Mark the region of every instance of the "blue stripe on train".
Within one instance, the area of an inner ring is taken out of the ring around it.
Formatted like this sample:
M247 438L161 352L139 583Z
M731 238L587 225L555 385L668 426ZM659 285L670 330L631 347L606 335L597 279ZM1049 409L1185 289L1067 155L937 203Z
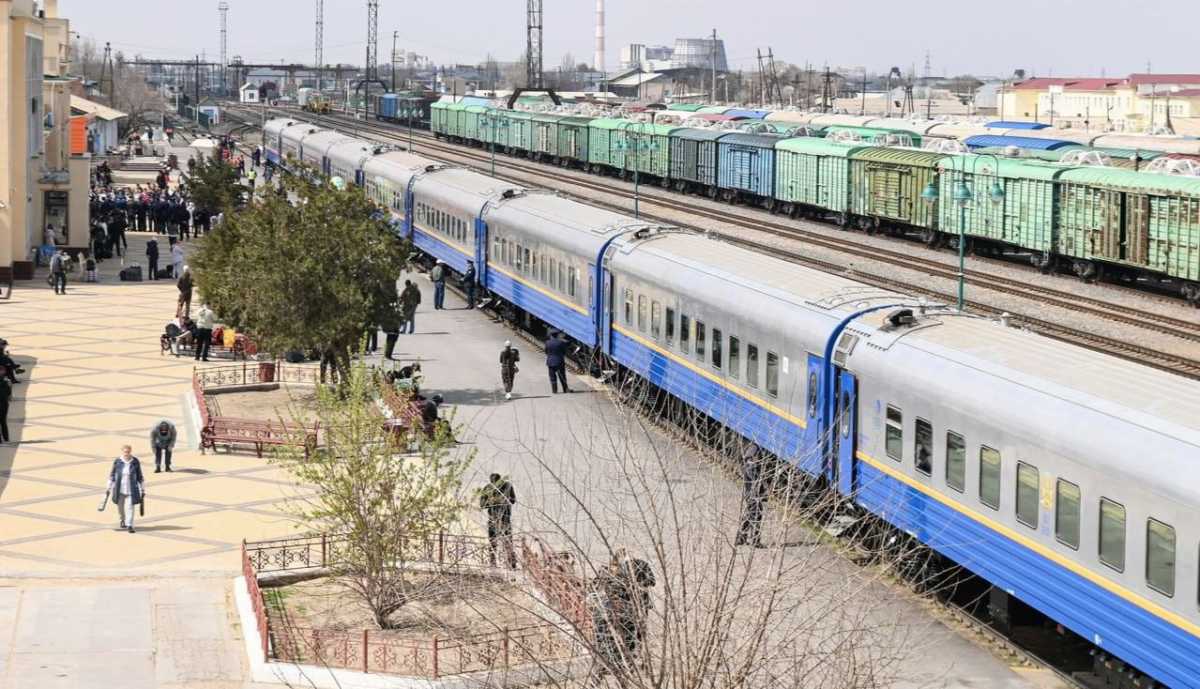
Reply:
M865 462L858 460L857 502L879 516L1026 603L1174 689L1200 689L1200 639L1103 588L1005 536L910 487Z
M612 338L612 357L623 365L638 373L659 387L780 457L788 460L808 473L819 474L821 465L819 451L803 451L804 429L733 392L676 361L613 329Z
M458 249L449 245L436 236L428 233L418 228L414 228L412 241L417 248L434 257L445 262L448 266L461 273L465 272L467 261L474 258L463 253Z
M487 272L487 288L493 293L512 304L532 314L543 321L558 328L575 340L589 347L595 342L594 325L590 316L572 309L559 302L491 267Z

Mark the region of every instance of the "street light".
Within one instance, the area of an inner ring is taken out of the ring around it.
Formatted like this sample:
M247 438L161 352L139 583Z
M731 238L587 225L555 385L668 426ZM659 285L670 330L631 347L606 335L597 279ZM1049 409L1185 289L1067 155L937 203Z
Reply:
M657 149L657 145L653 140L647 141L642 139L642 128L648 123L644 122L638 122L626 127L625 131L626 135L625 139L616 143L616 148L624 153L627 161L629 152L632 151L634 158L633 168L634 174L634 212L635 218L640 218L640 180L638 154L641 151L653 151Z
M951 198L959 208L958 266L957 309L961 312L965 307L965 231L967 207L974 198L974 194L966 182L965 174L955 183ZM978 154L972 158L971 175L974 180L975 170L980 158L989 157L993 159L995 167L993 171L994 179L989 192L990 201L995 205L1002 204L1005 198L1005 192L999 181L999 159L993 154ZM938 187L931 181L921 193L922 200L931 205L939 199Z
M509 126L509 122L493 113L481 116L480 120L482 125L491 127L492 134L490 138L491 158L491 176L495 178L496 147L497 129L507 129ZM411 135L411 125L410 127L410 137Z

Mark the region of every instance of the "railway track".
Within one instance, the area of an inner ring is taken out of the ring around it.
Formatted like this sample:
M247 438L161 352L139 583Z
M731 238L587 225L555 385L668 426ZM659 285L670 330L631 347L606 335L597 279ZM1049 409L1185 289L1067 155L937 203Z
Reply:
M932 258L914 256L900 251L872 246L780 223L768 218L749 218L727 210L710 208L687 202L687 197L639 192L639 203L705 218L751 231L801 241L839 252L925 272L932 276L957 280L957 268ZM1116 322L1200 344L1200 323L1139 309L978 270L968 270L964 273L972 285ZM1139 362L1152 367L1200 380L1200 359L1166 352L1036 317L1008 313L983 304L969 303L971 310L991 316L1008 316L1009 320L1047 336ZM845 274L846 266L763 243L735 233L710 232L723 240L827 272ZM477 149L446 143L425 132L412 134L421 140L421 155L451 163L464 159L490 164L491 156ZM940 302L952 301L955 296L907 280L855 270L853 279L909 294L925 296ZM342 115L324 115L326 125L343 131L368 133L407 146L407 131L390 126L356 120ZM498 155L495 166L559 183L563 178L554 168ZM572 178L571 184L593 191L632 200L634 193L604 182L604 178ZM569 194L582 202L628 213L627 208L588 197ZM641 213L647 219L668 224L678 224L672 219ZM288 116L297 114L277 109L279 113Z

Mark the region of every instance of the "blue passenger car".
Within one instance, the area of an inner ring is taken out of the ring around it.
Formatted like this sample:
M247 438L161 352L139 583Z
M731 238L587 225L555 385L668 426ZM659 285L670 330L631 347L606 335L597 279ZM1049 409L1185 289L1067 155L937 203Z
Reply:
M753 201L772 200L774 195L775 144L783 138L776 135L762 134L732 133L718 139L718 185L722 198L728 202L740 197L748 197Z

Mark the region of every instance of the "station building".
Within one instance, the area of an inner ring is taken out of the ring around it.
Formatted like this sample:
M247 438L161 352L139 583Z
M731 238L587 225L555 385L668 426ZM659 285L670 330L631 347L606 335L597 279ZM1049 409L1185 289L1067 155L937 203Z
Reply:
M43 242L44 228L53 223L59 245L75 250L84 248L88 241L90 157L86 149L86 134L77 119L73 125L71 106L72 79L68 78L70 29L68 20L58 15L58 0L0 0L0 282L33 277L34 253Z
M1180 133L1191 133L1200 126L1200 74L1132 74L1123 78L1088 77L1082 78L1031 78L1001 87L999 114L1001 119L1036 121L1061 126L1102 131L1155 132L1169 127Z

